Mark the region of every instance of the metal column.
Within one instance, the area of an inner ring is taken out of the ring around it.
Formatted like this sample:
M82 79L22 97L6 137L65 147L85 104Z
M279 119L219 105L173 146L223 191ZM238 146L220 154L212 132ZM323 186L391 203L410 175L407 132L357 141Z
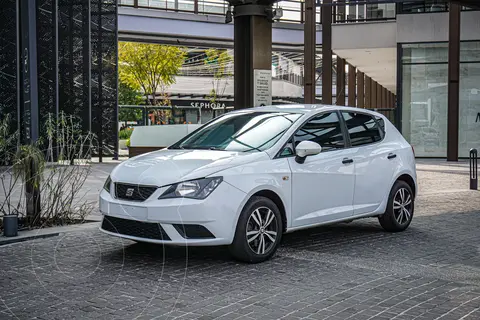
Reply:
M461 6L456 3L450 2L449 15L449 43L448 66L448 110L447 161L458 161L459 121L459 97L460 55L460 32L461 10Z
M365 77L363 72L359 72L358 70L357 75L357 107L362 108L366 107L365 106Z
M384 87L382 87L382 103L381 108L385 108L388 107L387 97L388 93L388 90Z
M336 105L341 106L345 106L345 60L337 56L337 65L336 86Z
M356 76L357 78L356 72L356 68L350 64L349 63L348 72L348 106L355 107L356 107L357 103L356 104L357 96L357 89Z
M376 108L382 108L382 88L383 88L377 81L376 95L377 93L376 102Z
M369 108L373 107L372 106L372 81L370 77L366 76L365 77L365 103L364 107Z
M371 80L371 103L370 108L377 108L377 82L373 80Z
M315 4L314 0L305 0L305 13L304 36L304 60L305 58L304 67L305 65L304 75L305 79L304 84L304 97L305 103L310 104L315 103L315 76L316 32L316 26L315 21L316 15Z
M323 0L323 5L321 8L322 36L322 102L325 104L332 104L332 0Z
M23 143L34 143L38 140L39 136L38 83L37 70L37 46L36 23L36 1L22 0L20 3L20 17L21 25L20 29L21 35L21 60L22 72L21 76L22 80L21 115L22 123L21 127L22 131L21 135Z
M272 20L267 17L268 12L272 9L272 1L268 1L265 5L256 4L252 2L241 2L229 1L234 6L234 91L235 109L239 109L263 105L271 104L271 74L272 52ZM256 87L255 78L257 73L258 79L263 78L262 90L266 91L270 90L269 94L262 93L262 99L265 101L260 103L254 100L261 95L255 93ZM268 89L268 83L270 83L270 88Z

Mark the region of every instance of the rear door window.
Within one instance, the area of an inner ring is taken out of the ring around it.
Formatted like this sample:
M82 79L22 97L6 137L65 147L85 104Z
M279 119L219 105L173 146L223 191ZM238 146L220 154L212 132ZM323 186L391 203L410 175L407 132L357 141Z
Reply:
M378 142L382 140L382 136L381 130L384 130L380 128L379 129L379 125L375 118L367 114L361 113L351 112L347 112L343 111L342 113L347 127L351 145L353 147L366 145Z

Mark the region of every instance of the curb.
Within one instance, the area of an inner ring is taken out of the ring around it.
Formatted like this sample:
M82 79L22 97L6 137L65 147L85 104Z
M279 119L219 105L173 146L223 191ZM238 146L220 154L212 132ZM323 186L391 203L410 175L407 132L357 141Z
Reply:
M55 227L51 227L44 229L35 229L27 231L26 230L27 234L19 234L18 236L9 238L3 237L3 234L0 238L0 247L6 245L28 241L39 239L49 238L58 236L65 233L85 230L90 228L95 229L99 225L98 221L66 226Z
M60 232L54 232L56 233L45 234L30 236L24 236L26 237L19 236L10 238L0 239L0 246L2 246L10 244L17 243L34 240L37 239L48 238L58 236L60 235Z

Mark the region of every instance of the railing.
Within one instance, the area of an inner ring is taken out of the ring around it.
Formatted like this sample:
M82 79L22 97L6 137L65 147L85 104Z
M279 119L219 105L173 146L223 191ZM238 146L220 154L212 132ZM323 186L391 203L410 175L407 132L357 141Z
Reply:
M332 13L332 23L347 23L373 21L396 20L396 13L415 13L444 12L448 11L448 1L444 0L404 1L405 2L394 1L387 3L365 3L369 0L362 1L333 0ZM140 8L154 9L158 10L224 16L228 10L228 3L223 0L119 0L119 5ZM283 9L283 15L279 21L285 22L300 23L304 22L305 5L303 0L281 0L273 6ZM321 7L316 6L316 22L321 25ZM461 10L472 10L466 6Z
M228 9L228 3L223 0L124 0L120 0L119 5L140 8L152 9L168 11L214 15L225 15ZM336 3L333 7L332 12L332 23L352 22L395 19L395 4L359 5L355 4L348 5L338 4L338 2L334 1ZM281 0L274 7L282 8L283 14L279 21L283 22L304 23L304 14L305 10L304 1L298 0ZM321 24L321 8L316 6L316 23Z
M227 12L228 6L227 2L220 0L212 0L208 1L200 0L119 0L119 6L128 6L138 8L154 9L166 11L184 12L200 14L219 15L223 15Z

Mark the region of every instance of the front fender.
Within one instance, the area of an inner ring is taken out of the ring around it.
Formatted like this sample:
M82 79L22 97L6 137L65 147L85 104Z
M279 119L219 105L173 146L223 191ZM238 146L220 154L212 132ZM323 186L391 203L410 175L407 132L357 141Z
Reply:
M286 159L277 159L270 160L247 164L237 167L225 170L218 174L223 176L223 180L246 194L237 212L237 221L240 214L248 200L255 194L260 191L266 190L276 193L284 205L287 222L287 228L290 224L291 219L291 171Z

